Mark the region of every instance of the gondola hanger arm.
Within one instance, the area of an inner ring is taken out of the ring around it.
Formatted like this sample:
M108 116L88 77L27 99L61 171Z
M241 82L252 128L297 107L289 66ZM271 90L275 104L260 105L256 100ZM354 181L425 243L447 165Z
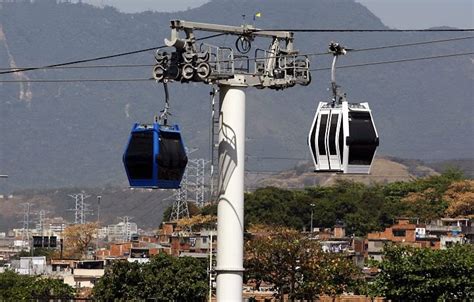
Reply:
M345 94L341 93L339 88L341 87L337 85L336 80L336 65L338 57L342 55L345 55L349 49L347 49L340 44L335 42L331 42L329 46L329 52L333 54L334 57L333 60L331 68L331 84L333 95L333 105L339 104L343 101L345 100Z
M163 85L165 93L165 104L164 109L160 111L161 113L159 117L159 120L161 124L166 126L168 121L168 117L173 114L169 111L170 107L169 102L169 93L167 83L168 82L167 80L163 80Z

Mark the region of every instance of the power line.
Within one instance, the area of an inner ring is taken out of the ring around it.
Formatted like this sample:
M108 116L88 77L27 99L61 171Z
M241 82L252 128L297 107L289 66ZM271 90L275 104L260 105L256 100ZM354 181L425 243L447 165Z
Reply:
M152 64L114 64L110 65L97 65L75 66L65 66L51 67L47 69L82 69L103 68L133 68L144 67L148 67L155 66ZM24 69L35 68L33 67L25 67L7 68L3 67L5 68L0 68L0 70L17 71L19 71Z
M391 45L374 47L357 49L348 50L348 51L353 52L358 52L369 51L386 49L393 48L405 47L422 45L438 43L456 41L462 40L473 39L474 37L474 36L469 36L465 37L459 37L447 39L432 40L426 41L409 43L399 44L395 44Z
M253 30L254 32L265 31L282 31L295 32L318 33L326 33L326 32L330 33L337 32L349 32L353 33L360 32L364 33L385 32L473 32L474 30L473 28L467 28L463 29L261 29Z
M40 67L32 67L7 71L0 72L0 74L7 74L19 72L38 70L47 69L71 65L96 61L114 58L131 55L146 52L163 48L168 46L157 46L159 47L154 47L125 52L104 56L97 57L88 59L85 59L56 64L48 65ZM195 40L198 41L208 39L224 35L227 34L216 34L197 39Z
M38 67L32 67L7 71L0 72L0 76L2 74L8 74L12 73L30 71L48 69L65 66L77 64L90 62L102 60L119 57L126 56L159 49L166 47L164 46L160 46L158 47L148 48L139 50L121 53L105 56L98 57L89 59L85 59L56 64L49 65Z
M460 37L445 39L433 40L417 42L400 44L394 44L390 45L356 49L351 49L350 52L358 52L378 50L393 48L414 46L430 44L447 42L458 41L463 40L474 39L474 36L468 36L466 37ZM107 68L130 68L149 67L153 67L153 64L111 64L107 65L97 65L75 66L60 66L50 67L47 69L84 69ZM0 68L0 70L6 70L14 72L19 72L22 70L27 70L34 67L18 67L16 68ZM313 53L301 54L304 56L313 56L328 55L332 53L327 52L321 52L319 53ZM248 60L247 58L236 58L233 60L229 60L219 61L224 63L233 61L234 62ZM256 57L252 59L252 61L256 60L265 59L263 58Z
M97 65L76 66L72 66L61 64L56 64L56 66L50 65L47 67L28 67L6 68L0 68L0 70L10 71L8 73L45 69L85 69L108 68L129 68L152 67L155 65L151 64L119 64ZM474 39L474 36L469 36L465 37L460 37L445 39L432 40L417 42L373 47L356 49L351 49L350 52L359 52L370 51L394 48L406 47L422 45L456 41L471 39ZM322 52L318 53L314 53L300 54L303 56L314 56L327 55L332 54L329 52ZM219 62L234 62L248 60L248 58L236 58L232 60L225 60ZM111 81L131 81L128 79L123 80L119 79L117 80L108 80ZM250 60L256 60L263 59L264 58L256 57ZM105 80L99 80L89 79L90 82L101 81ZM137 79L134 81L143 81L147 79ZM216 35L203 38L202 39L210 38ZM162 46L155 49L160 49L166 46ZM0 74L4 74L8 72L0 72ZM67 82L74 81L76 80L67 80ZM272 57L264 57L268 59Z
M387 61L372 62L359 64L347 65L338 66L337 68L339 69L344 68L349 68L360 67L378 65L388 64L399 63L416 61L425 60L453 57L470 55L474 55L474 52L469 52L467 53L450 54L444 55L430 56L426 57L412 58L403 59ZM309 71L316 71L331 70L331 66L326 68L322 68L312 69Z
M151 81L155 79L151 78L141 78L119 79L109 79L103 78L105 79L56 79L34 80L0 80L0 83L63 83L84 82L136 82Z
M69 79L47 80L0 80L0 83L40 83L56 83L79 82L130 82L147 81L151 81L155 79L149 78L143 78L135 79ZM424 60L439 59L443 58L463 56L470 55L474 55L474 52L468 52L466 53L462 53L442 55L413 58L402 59L387 61L371 62L359 64L347 65L338 66L338 68L349 68L369 66L407 62ZM329 70L332 68L328 67L324 68L311 69L310 71L320 71Z

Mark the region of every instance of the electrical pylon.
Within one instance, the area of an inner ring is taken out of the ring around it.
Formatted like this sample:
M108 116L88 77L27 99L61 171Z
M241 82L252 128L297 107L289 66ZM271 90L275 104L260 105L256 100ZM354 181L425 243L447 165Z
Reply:
M23 225L22 232L22 240L23 242L28 241L30 236L29 231L30 216L31 210L31 203L27 202L28 203L23 203L22 206L24 207L23 212L23 220L21 221Z
M87 222L86 217L87 214L91 214L93 212L89 209L88 208L89 204L87 204L83 201L91 196L84 193L80 193L78 194L72 194L67 196L69 196L75 200L75 208L70 210L75 212L75 218L74 223L77 224L84 224Z
M188 174L187 169L183 176L180 189L176 190L174 196L177 198L173 205L171 214L170 221L176 221L182 218L189 218L188 199Z

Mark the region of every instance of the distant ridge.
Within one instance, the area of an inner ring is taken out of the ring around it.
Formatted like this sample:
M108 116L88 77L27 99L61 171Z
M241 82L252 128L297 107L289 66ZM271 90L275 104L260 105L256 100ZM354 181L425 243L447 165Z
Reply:
M8 192L34 188L124 186L126 181L121 162L122 153L133 122L150 122L163 105L163 88L153 83L14 83L0 83L0 173L10 174L9 180L0 182L0 189ZM312 0L245 0L241 1L215 0L195 9L176 13L156 13L124 14L111 7L99 8L84 4L1 3L0 26L3 31L0 40L0 68L10 68L13 61L19 67L38 66L164 45L162 40L170 35L169 20L178 19L234 25L243 24L242 14L246 15L246 22L253 22L250 17L256 12L262 12L262 17L254 22L260 28L388 28L373 14L356 1ZM459 158L470 158L474 149L472 100L474 75L474 61L470 56L449 59L348 69L338 71L338 80L351 102L366 101L370 103L381 140L380 154L431 161ZM281 92L247 89L247 166L253 171L280 170L294 166L299 160L258 160L259 157L303 157L307 152L306 138L318 101L329 99L329 72L313 72L312 83L309 87L296 87ZM202 85L171 83L170 90L173 121L180 124L188 147L199 149L192 156L207 157L209 153L209 87ZM446 33L296 34L295 46L303 53L325 52L329 41L338 41L351 48L362 48L433 40L454 37ZM473 40L434 45L355 53L340 58L340 65L433 55L455 53L462 49L473 49ZM151 68L137 68L49 70L2 76L0 80L30 79L113 78L145 78L151 76ZM153 64L153 52L97 63L104 64ZM327 68L332 58L328 56L311 57L312 68ZM218 45L233 45L235 41L231 36L206 41ZM267 48L269 41L256 41L254 47Z
M295 169L284 171L276 175L267 177L258 181L255 187L273 186L283 188L303 188L309 186L313 186L317 185L324 186L332 185L339 180L347 180L364 183L364 184L387 183L399 181L409 181L417 178L435 175L439 175L439 173L432 169L419 163L409 163L409 165L405 165L392 159L384 157L376 157L370 175L348 175L332 173L318 173L312 172L312 163L302 164Z

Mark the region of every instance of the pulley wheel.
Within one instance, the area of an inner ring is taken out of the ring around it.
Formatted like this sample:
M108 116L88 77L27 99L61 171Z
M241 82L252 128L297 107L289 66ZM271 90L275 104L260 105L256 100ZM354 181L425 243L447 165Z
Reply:
M204 62L202 63L200 63L197 67L197 71L196 69L197 74L200 79L204 79L208 78L211 73L211 68L209 64Z
M304 81L300 84L303 86L308 86L311 82L312 81L311 74L309 71L306 79L305 80L307 81Z
M167 73L168 77L177 80L180 76L180 68L175 64L171 64L168 68Z
M193 78L194 74L194 69L192 65L190 64L185 64L182 69L182 75L183 79L189 80Z
M192 53L184 52L182 55L183 58L186 63L191 63L193 61L194 53Z
M166 52L164 53L156 53L155 55L155 59L158 64L163 65L167 65L168 60L168 56Z
M200 52L202 53L198 53L198 62L205 62L209 61L210 56L209 52Z
M164 78L165 71L164 67L160 65L156 65L153 69L153 78L158 81L162 81Z

